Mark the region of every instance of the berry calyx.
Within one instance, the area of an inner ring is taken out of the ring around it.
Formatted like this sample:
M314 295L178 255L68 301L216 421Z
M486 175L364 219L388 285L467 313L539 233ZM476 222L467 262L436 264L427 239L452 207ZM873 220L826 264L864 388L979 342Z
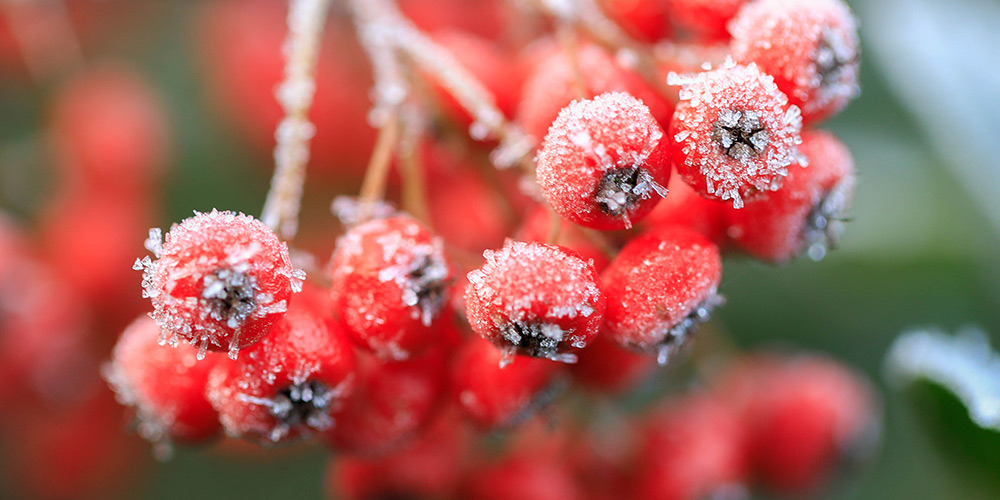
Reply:
M135 408L139 435L157 445L159 454L170 453L169 442L173 440L188 442L204 441L217 434L220 427L217 413L206 399L205 390L209 373L218 361L221 354L211 353L209 358L198 362L196 349L188 344L170 348L158 344L159 326L149 317L143 316L130 325L122 334L113 351L111 362L105 367L104 374L121 403Z
M800 142L801 116L798 107L788 105L788 99L778 88L771 77L761 72L753 63L743 67L728 59L719 69L682 77L672 74L669 80L672 85L682 85L679 103L670 126L674 166L685 181L703 196L711 199L732 200L734 208L741 208L746 201L780 188L788 166L798 159L797 146Z
M576 223L600 229L616 229L627 228L647 214L666 193L665 186L670 176L670 158L669 141L663 140L664 133L645 105L636 98L624 93L606 93L593 98L575 101L562 110L545 137L538 156L537 176L543 195L559 214Z
M352 393L355 382L355 359L347 334L330 319L323 317L313 306L320 301L297 301L268 334L237 360L220 363L210 373L207 391L209 400L218 412L222 426L228 435L266 442L287 441L330 429L334 424L334 413L340 409L342 400Z
M791 103L798 106L806 123L819 121L839 111L858 94L859 61L857 24L847 5L842 0L813 0L806 2L794 0L762 0L748 4L732 21L729 28L733 36L732 47L733 57L742 64L756 63L762 71L773 76L776 84L788 97Z
M620 344L632 350L656 353L659 364L665 364L689 339L698 325L708 320L712 310L723 302L717 291L721 276L722 266L718 248L702 236L686 228L675 226L661 228L655 233L637 237L625 246L601 276L603 290L607 298L605 325L609 334Z
M158 229L151 230L146 245L158 260L147 257L136 261L135 269L143 271L143 296L151 299L154 309L152 315L161 329L160 342L175 346L182 340L199 347L199 358L204 357L206 350L228 350L230 357L235 359L237 352L254 344L285 314L292 293L300 290L304 274L292 267L286 245L264 224L249 216L232 212L214 210L207 213L200 213L173 226L162 240Z
M377 219L351 228L340 238L332 259L332 283L330 291L334 308L355 340L384 359L403 360L434 344L440 338L433 327L448 301L453 274L443 249L443 242L424 226L410 216L401 215L382 219Z
M844 221L850 208L855 181L853 160L848 149L831 133L820 131L807 131L802 134L801 153L808 161L808 168L797 164L789 167L789 173L781 190L771 193L765 198L748 203L742 210L728 210L728 235L742 249L757 258L775 262L785 262L798 255L805 254L816 261L822 259L828 250L836 247L844 228Z
M563 248L540 243L508 240L501 250L484 252L485 261L481 268L468 273L469 285L466 290L466 313L473 330L505 351L567 362L575 362L573 350L583 348L596 335L604 314L605 300L597 284L598 277L591 264Z

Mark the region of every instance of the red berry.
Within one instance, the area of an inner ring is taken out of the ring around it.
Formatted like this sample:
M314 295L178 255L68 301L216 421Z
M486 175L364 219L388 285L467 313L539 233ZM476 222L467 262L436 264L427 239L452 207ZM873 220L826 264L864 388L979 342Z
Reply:
M704 197L726 200L732 199L734 208L741 208L744 201L758 196L763 192L779 189L788 167L798 158L797 146L800 142L801 117L797 107L788 105L788 100L768 75L761 73L755 65L739 66L730 60L718 69L689 76L671 78L671 83L683 85L679 103L670 126L669 134L673 143L673 161L678 173Z
M518 65L514 62L493 42L461 31L450 30L433 34L433 40L446 50L488 90L495 100L494 104L508 117L513 117L517 106L522 79ZM473 118L434 75L428 73L427 77L433 84L444 111L454 120L463 126L468 127L473 123Z
M696 500L711 498L741 498L745 496L745 489L741 484L745 479L748 465L745 449L746 431L738 416L724 405L706 396L692 395L675 402L651 415L642 439L644 449L640 452L637 494L638 500Z
M402 0L397 3L404 15L416 25L426 31L431 32L446 30L454 30L466 32L491 40L500 38L504 35L509 20L508 3L501 0L479 0L471 2L467 0Z
M548 405L564 389L556 376L559 366L548 360L516 355L507 356L487 341L471 337L460 349L456 356L451 374L453 388L458 401L465 414L481 427L489 428L514 426L523 422L540 409Z
M730 37L727 28L727 24L740 10L747 0L667 0L672 17L677 26L692 35L697 39L705 41L726 41Z
M613 340L606 332L602 332L584 349L579 353L577 363L570 368L574 380L589 390L610 393L624 392L646 379L651 375L656 366L655 360L647 355L626 350Z
M632 36L649 43L654 43L670 35L670 14L668 0L600 0L600 4L610 17L620 25Z
M159 327L150 317L143 316L130 325L122 334L113 351L111 361L105 368L105 376L120 402L136 409L139 435L155 444L165 445L160 452L169 452L169 441L173 439L186 442L196 442L206 440L216 435L220 427L217 413L206 399L205 392L209 372L216 364L221 354L214 353L202 362L198 362L196 348L186 345L172 348L158 345Z
M280 442L294 439L330 429L335 423L334 413L340 409L342 401L352 393L355 382L355 358L347 335L330 319L325 318L314 308L315 300L296 301L266 336L248 349L237 361L223 360L210 372L207 392L209 400L219 413L221 424L228 435L263 441Z
M728 235L743 249L755 257L770 261L783 262L805 252L815 260L823 259L828 249L835 247L843 230L843 221L851 204L855 180L853 159L848 149L831 133L820 131L807 131L802 134L801 153L808 161L808 166L792 165L783 187L765 198L748 203L743 209L726 212L729 218Z
M386 453L420 431L433 415L446 383L446 359L444 349L438 348L422 357L398 362L385 362L368 353L359 353L357 357L358 378L353 395L344 401L344 409L337 415L336 424L326 435L328 443L336 450L371 456Z
M577 90L578 86L577 73L581 77L585 95L592 96L610 92L626 92L636 97L648 106L651 113L660 124L668 123L673 110L671 105L657 93L637 75L620 65L605 51L594 45L582 44L575 53L579 73L574 68L574 64L567 53L560 49L548 49L547 54L538 58L525 81L517 114L517 120L527 133L539 139L544 137L548 129L563 108L578 97Z
M427 200L431 220L436 231L447 243L469 252L480 253L485 249L501 245L509 229L509 215L501 194L496 192L491 184L474 172L470 164L458 164L452 168L431 172L427 179Z
M667 186L669 195L657 205L643 221L643 225L651 232L655 232L657 228L674 225L680 225L698 232L710 240L719 244L725 240L727 204L723 201L707 199L701 196L679 176L673 176Z
M250 216L213 210L207 213L200 213L172 226L161 245L159 229L151 230L147 246L158 259L154 261L148 257L136 262L136 269L144 269L143 283L144 295L152 300L154 310L152 315L162 329L160 341L176 345L181 340L198 345L201 350L227 350L234 359L238 351L252 345L264 335L285 313L292 293L301 289L302 273L292 268L287 247L267 226Z
M841 0L762 0L749 3L729 25L733 36L732 53L736 60L745 64L753 62L764 72L773 76L776 84L788 97L790 102L801 109L803 118L807 123L821 120L839 111L852 99L858 95L859 59L859 43L856 22L848 6Z
M533 500L582 500L584 496L567 462L552 450L537 450L530 447L517 450L512 454L495 462L481 465L470 472L463 488L464 498L472 498L484 500L503 500L510 499Z
M127 193L137 190L144 191L162 170L166 160L168 123L162 105L150 88L140 77L123 68L105 67L87 72L66 83L55 98L51 119L51 131L54 150L59 154L60 166L68 170L67 174L93 188Z
M572 351L584 347L597 333L603 317L605 305L604 298L597 284L598 277L591 264L560 247L539 243L508 240L501 250L484 252L485 262L481 267L467 274L470 284L466 289L466 312L473 331L506 351L570 362L576 361Z
M384 359L401 360L409 358L439 341L440 337L434 324L442 314L450 293L449 288L454 275L444 253L442 241L423 225L405 214L384 219L376 219L351 228L340 238L332 259L332 280L331 293L334 309L344 322L354 339Z
M520 227L514 234L514 239L521 241L531 241L544 243L552 236L553 223L561 224L556 231L557 235L554 244L568 249L574 252L584 260L592 263L596 272L600 273L605 268L609 262L608 256L581 232L580 228L574 225L565 223L556 215L543 205L537 204L532 208L528 210Z
M723 301L715 292L720 282L722 269L721 260L717 247L702 236L684 227L668 227L634 239L624 247L602 275L602 286L607 298L605 324L608 332L619 344L634 350L655 352L661 364L685 344L699 323L706 321L712 309Z
M846 461L859 458L869 450L877 433L877 417L870 387L864 379L834 361L816 357L802 356L788 359L778 357L752 358L723 375L721 387L737 405L742 420L750 424L751 438L751 463L758 479L771 489L787 495L808 495L827 482L838 467Z
M562 110L545 137L538 155L537 180L545 198L559 214L576 223L600 229L615 229L628 228L647 214L666 193L665 187L671 172L669 141L664 139L664 133L643 102L625 93L606 93L593 98L575 101Z

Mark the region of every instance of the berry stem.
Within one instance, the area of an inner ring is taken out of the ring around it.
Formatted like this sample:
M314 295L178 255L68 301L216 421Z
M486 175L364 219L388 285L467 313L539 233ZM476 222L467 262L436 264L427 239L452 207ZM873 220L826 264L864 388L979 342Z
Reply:
M387 179L396 145L399 139L400 122L398 113L387 115L387 120L380 129L375 146L368 165L359 196L364 210L368 211L373 204L384 197Z
M316 130L307 117L313 101L315 86L314 76L321 38L330 0L290 0L287 20L288 34L285 43L285 79L276 90L276 96L285 114L275 131L276 145L274 153L276 167L264 207L261 220L285 239L292 239L296 234L309 154L309 143Z
M413 109L403 115L402 134L399 147L400 173L402 177L402 198L401 202L403 209L431 228L431 223L426 196L426 188L419 148L420 139L423 131L422 119L418 110Z

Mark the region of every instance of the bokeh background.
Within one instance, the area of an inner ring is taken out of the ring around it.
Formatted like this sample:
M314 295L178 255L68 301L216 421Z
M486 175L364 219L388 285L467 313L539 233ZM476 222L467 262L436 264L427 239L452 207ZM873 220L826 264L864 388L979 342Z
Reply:
M850 0L861 23L863 57L860 98L826 125L852 149L860 174L853 215L841 247L819 263L804 260L778 267L737 259L727 262L722 290L729 301L718 313L719 324L743 347L784 346L827 353L866 373L877 384L884 402L883 446L869 465L827 494L827 498L991 499L1000 497L1000 453L974 455L956 446L955 433L974 432L960 405L942 393L915 395L886 385L882 364L892 340L906 328L935 325L950 331L978 324L995 342L1000 340L1000 62L1000 2L993 0ZM211 37L224 28L211 26L210 2L109 1L69 3L85 65L111 61L140 74L162 100L169 122L169 150L163 176L152 193L151 225L164 227L191 214L191 210L228 209L258 214L268 186L271 158L266 150L252 146L245 129L219 103L219 89L210 83L220 64L212 59ZM47 149L46 135L52 99L62 82L72 75L76 58L42 50L41 56L61 57L66 68L29 67L6 51L0 75L0 210L30 228L37 227L58 192L59 173ZM259 453L223 453L213 450L180 448L173 460L146 467L140 477L125 478L124 498L321 498L326 451L308 447ZM323 226L334 222L326 207L333 194L355 192L355 181L310 182L304 217L320 240ZM0 484L0 498L17 498L8 469ZM143 232L135 233L130 256L143 256ZM85 241L102 237L82 229L66 236ZM347 40L353 35L348 25L333 23ZM241 72L245 66L233 62L224 71ZM18 458L3 456L3 464ZM97 4L77 9L74 4Z

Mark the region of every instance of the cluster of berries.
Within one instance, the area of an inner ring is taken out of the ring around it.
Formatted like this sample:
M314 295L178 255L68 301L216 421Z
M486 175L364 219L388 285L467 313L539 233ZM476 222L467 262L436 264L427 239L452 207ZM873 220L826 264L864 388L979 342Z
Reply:
M51 266L98 310L118 313L98 320L121 331L103 374L120 402L134 409L139 434L167 452L171 442L197 444L224 434L267 444L316 437L346 456L332 464L330 483L347 498L591 498L694 499L743 491L752 483L795 494L815 488L871 435L876 405L863 381L826 359L762 356L739 361L707 382L708 388L633 416L609 415L610 425L587 411L551 410L562 420L556 433L542 432L535 416L558 399L624 393L641 386L682 351L723 300L720 291L724 253L734 251L779 264L805 253L818 261L838 240L851 199L855 173L850 151L832 134L811 127L842 109L857 94L858 42L854 18L841 0L600 0L601 8L634 43L610 53L607 41L575 34L518 46L523 57L508 57L500 40L506 10L493 1L401 0L398 7L489 92L507 125L537 140L536 161L523 171L470 168L471 159L488 156L474 143L448 149L457 129L478 130L474 117L441 76L426 68L408 75L422 81L438 118L416 147L426 182L426 214L409 213L364 202L336 204L344 228L326 265L317 266L254 217L228 211L201 212L145 240L151 255L134 262L153 312L139 317L122 291L128 269L117 256L149 218L146 210L121 211L116 203L148 209L165 149L164 118L142 85L108 69L70 87L53 120L54 149L68 166L65 199L41 231L53 253L71 253L75 259L51 259ZM271 1L219 1L206 7L202 41L212 98L256 142L270 147L281 111L271 96L282 71L280 9ZM364 126L366 81L358 43L334 28L321 42L331 56L317 65L313 163L327 180L356 178L370 150L376 135ZM31 278L38 294L0 303L0 355L42 348L16 332L72 330L77 311L37 314L44 303L74 304L44 279ZM61 335L59 350L46 343L49 362L39 368L7 363L0 399L14 398L29 380L72 379L81 349ZM34 268L5 265L23 252L15 232L0 218L0 285ZM484 454L467 424L513 433L502 454ZM83 231L103 236L84 240L66 236ZM1 298L23 294L1 285Z

